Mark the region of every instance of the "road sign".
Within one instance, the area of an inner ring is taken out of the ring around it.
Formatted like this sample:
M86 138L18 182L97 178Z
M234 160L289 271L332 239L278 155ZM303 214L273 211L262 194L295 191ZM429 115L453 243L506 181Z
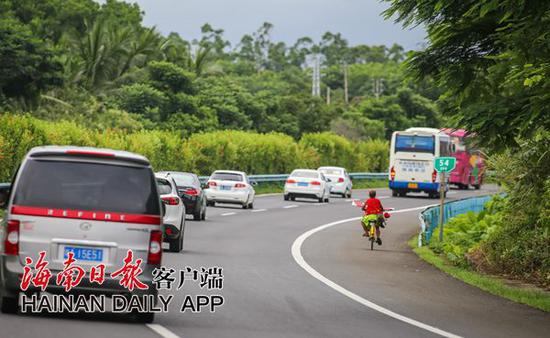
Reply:
M436 171L439 172L444 172L448 173L454 170L456 166L456 159L453 157L436 157L435 160L434 166Z

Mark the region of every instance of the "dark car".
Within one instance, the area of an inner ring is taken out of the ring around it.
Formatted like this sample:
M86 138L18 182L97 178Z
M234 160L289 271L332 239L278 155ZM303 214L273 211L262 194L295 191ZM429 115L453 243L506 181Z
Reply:
M169 171L164 171L160 173L172 176L176 182L178 193L186 207L186 213L193 215L194 220L205 220L206 216L206 199L198 176L192 173Z

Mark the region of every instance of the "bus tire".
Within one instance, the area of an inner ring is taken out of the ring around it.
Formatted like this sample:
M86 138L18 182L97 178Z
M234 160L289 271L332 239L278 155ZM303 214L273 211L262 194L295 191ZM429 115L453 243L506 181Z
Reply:
M397 197L398 196L398 192L396 190L392 190L392 197Z

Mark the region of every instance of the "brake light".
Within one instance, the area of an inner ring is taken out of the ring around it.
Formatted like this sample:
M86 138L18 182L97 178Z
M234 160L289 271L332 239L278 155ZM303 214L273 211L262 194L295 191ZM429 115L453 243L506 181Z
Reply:
M213 187L217 186L217 183L212 181L210 181L207 183L209 187Z
M16 220L8 220L7 225L7 229L6 236L4 244L4 250L6 255L19 255L19 243L20 225L20 221Z
M194 188L189 188L183 191L183 193L187 195L196 196L199 194L198 190Z
M166 204L171 206L178 205L179 203L179 198L175 197L162 197L162 199L165 203Z
M150 264L157 265L161 263L162 253L162 232L159 230L154 230L150 232L149 250L148 251L147 263Z
M338 183L343 183L344 182L344 178L340 177L338 180Z
M318 181L313 181L309 183L312 185L318 186L322 184Z
M241 183L237 183L233 186L236 188L245 188L246 186L245 184Z
M435 183L437 178L437 174L436 170L433 170L432 175L432 183Z
M297 182L293 179L287 179L286 183L289 184L294 184Z
M68 150L64 153L71 155L91 156L98 157L115 157L115 154L111 153L101 152L95 151L75 150Z
M394 181L396 173L394 166L392 166L390 170L390 177L392 181Z

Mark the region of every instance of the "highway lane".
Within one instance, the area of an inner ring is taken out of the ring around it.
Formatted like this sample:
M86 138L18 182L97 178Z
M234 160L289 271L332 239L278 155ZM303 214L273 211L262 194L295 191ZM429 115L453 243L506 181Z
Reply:
M164 264L175 268L220 266L224 268L224 290L217 292L225 297L226 304L215 313L182 313L178 311L185 295L209 294L197 286L188 284L178 292L169 313L158 315L155 323L182 337L392 337L401 336L414 337L437 336L426 331L388 317L340 294L313 278L294 262L290 249L295 239L306 231L323 224L360 215L359 209L351 206L351 202L334 197L329 205L303 201L285 202L280 195L256 198L255 210L244 210L235 206L209 208L207 222L188 222L183 254L165 253ZM497 316L482 312L502 307L496 314L509 313L504 318L515 316L547 332L548 315L486 294L450 278L419 261L406 246L405 241L418 229L417 210L390 218L390 228L384 234L385 244L375 252L366 251L367 244L361 236L359 225L353 223L339 225L316 234L304 243L303 252L305 259L323 274L357 294L399 313L455 333L474 336L509 335L508 326L519 323L516 318L499 330ZM155 333L144 325L134 324L124 317L105 315L93 320L89 318L60 316L54 319L43 316L18 316L0 315L0 328L14 337L58 337L61 328L64 336L93 337L102 336L125 337L155 337ZM425 198L391 198L388 190L382 189L379 193L385 205L403 209L431 204L436 201ZM453 191L448 198L455 199L488 191ZM467 312L456 319L451 310ZM357 191L355 195L364 199L366 191ZM427 273L427 280L417 277Z

